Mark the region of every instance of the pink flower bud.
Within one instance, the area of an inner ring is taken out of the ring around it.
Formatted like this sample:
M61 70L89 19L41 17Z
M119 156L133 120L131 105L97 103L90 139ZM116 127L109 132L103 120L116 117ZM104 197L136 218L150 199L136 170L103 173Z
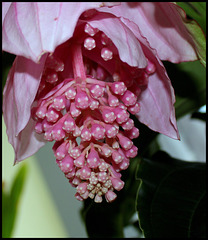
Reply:
M133 129L124 132L125 136L126 136L131 139L135 139L135 138L139 137L139 129L135 127L131 128Z
M116 117L113 111L107 108L103 108L102 113L102 115L104 122L109 123L113 123L116 118Z
M113 191L109 190L105 195L105 197L107 202L111 202L115 200L117 196Z
M127 88L123 82L115 82L111 84L110 87L113 93L114 93L118 95L123 95L127 89Z
M42 126L44 131L47 131L51 129L54 124L50 122L48 122L46 118L42 121Z
M125 156L128 158L133 158L137 156L138 147L137 149L137 147L133 145L129 150L125 151Z
M52 132L49 130L47 130L44 134L44 139L48 141L53 141L54 139L53 140Z
M120 124L124 123L125 122L129 119L130 114L125 110L119 107L118 107L114 109L114 112L116 116L116 121Z
M69 179L69 180L73 180L74 176L75 178L75 174L76 172L74 167L72 170L72 171L65 174L65 177Z
M100 162L100 158L97 152L94 148L95 147L92 147L90 153L88 154L87 161L89 167L92 168L97 168L99 166Z
M119 105L119 99L115 96L111 94L109 94L108 99L109 106L114 107L115 107Z
M103 96L105 88L97 84L93 85L90 87L90 93L93 98L99 98Z
M91 140L91 136L92 136L91 132L88 128L84 127L81 132L81 137L83 141L90 141Z
M76 123L75 125L75 120L69 115L64 122L62 128L68 133L74 131L75 129Z
M101 196L97 194L96 195L94 199L95 202L97 203L101 203L102 201L102 196Z
M128 107L128 110L130 113L135 115L135 114L139 113L140 109L140 105L141 104L137 103L135 105Z
M54 140L58 141L62 140L65 136L65 132L62 128L62 124L60 123L58 123L54 125L52 129L52 136Z
M58 120L60 115L58 111L52 108L49 108L47 112L46 113L46 117L48 122L52 122L53 123L57 121Z
M81 155L81 151L79 147L76 147L72 148L69 152L70 156L75 159L79 157Z
M128 90L125 91L125 92L120 98L125 105L127 106L131 106L135 104L137 100L137 96L133 93Z
M124 130L131 130L134 126L134 121L133 120L129 118L126 122L121 125Z
M121 161L125 158L117 151L115 149L112 153L112 158L116 164L121 163L119 162L123 162Z
M84 166L85 161L85 157L83 153L81 155L74 160L74 164L76 167L80 167L79 168Z
M119 165L120 170L126 170L129 166L129 158L128 160L127 158L123 160Z
M119 142L123 149L124 148L126 150L128 150L132 147L133 143L129 138L122 135L123 134L118 134L117 137L119 138Z
M76 89L75 91L74 87L70 87L66 90L65 94L66 98L70 100L74 99L76 95Z
M106 158L107 157L111 156L112 152L109 146L107 145L109 144L106 144L102 145L100 149L101 149L102 156L103 154Z
M93 137L95 138L93 139L99 140L104 139L105 135L105 129L102 125L98 124L93 124L91 128L91 132Z
M65 108L66 104L66 100L64 96L58 96L60 97L55 97L53 100L53 105L52 103L53 108L54 108L58 111L59 111Z
M94 110L98 108L99 106L99 101L96 100L91 98L90 101L90 105L89 106L91 110Z
M81 110L79 110L76 106L74 102L72 102L70 108L70 113L72 117L77 117L81 114Z
M68 154L67 145L67 143L69 142L65 141L62 143L57 147L56 148L55 144L60 142L56 142L53 147L54 153L55 156L57 160L61 160Z
M36 116L41 119L44 119L46 115L47 111L47 107L44 105L42 106L40 106L36 111Z
M124 183L121 179L112 177L109 179L111 179L112 185L114 188L115 189L118 191L119 191L124 187Z
M82 201L84 200L77 191L75 194L76 195L74 195L77 200Z
M40 134L41 133L43 132L43 127L42 120L41 122L37 122L35 125L35 131Z
M117 133L118 135L118 130L115 126L108 124L105 125L106 132L105 132L107 137L109 138L113 138L116 137Z
M73 170L74 166L73 159L68 155L61 160L62 161L57 161L58 164L62 172L63 171L65 173L71 172Z
M83 182L79 184L76 189L79 194L84 194L86 192L88 183L87 182Z
M74 177L71 183L71 185L75 187L80 183L81 183L81 179L80 178Z
M89 167L85 166L83 167L77 171L77 175L83 180L89 179L90 177L91 171Z
M90 101L87 95L84 91L79 91L76 95L75 100L75 104L76 108L85 109L89 106Z
M98 175L98 181L101 182L106 182L108 178L107 173L105 172L99 172Z

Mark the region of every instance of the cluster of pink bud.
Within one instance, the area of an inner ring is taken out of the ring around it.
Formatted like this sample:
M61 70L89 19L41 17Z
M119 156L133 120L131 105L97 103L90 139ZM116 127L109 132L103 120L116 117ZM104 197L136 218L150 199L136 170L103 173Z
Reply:
M132 139L139 137L139 131L134 125L134 121L130 118L130 114L137 114L140 110L140 105L138 102L138 96L141 90L138 86L138 80L142 86L147 78L142 75L129 87L121 78L120 73L114 73L109 82L105 78L105 73L102 67L98 65L96 70L96 74L84 77L86 79L80 79L79 77L69 78L59 81L58 75L64 68L63 62L53 56L49 56L46 62L46 68L41 82L42 84L36 106L31 113L36 121L35 131L44 135L44 139L48 141L55 141L53 148L57 163L60 168L76 191L75 197L79 200L83 200L89 197L96 202L102 202L104 196L107 202L113 201L117 196L114 190L120 191L124 187L124 183L121 179L121 175L120 171L128 168L130 159L136 157L138 148L133 144ZM87 23L83 31L91 37L86 37L83 44L83 47L90 50L96 47L96 41L92 38L98 31L94 29ZM101 56L106 62L113 58L112 51L107 48L101 48ZM154 69L154 65L149 63L145 72L147 74L151 74ZM102 32L101 44L106 45L109 40ZM46 93L43 98L41 95L45 88ZM89 71L95 70L91 66ZM87 69L81 66L80 69ZM77 70L79 66L76 65Z

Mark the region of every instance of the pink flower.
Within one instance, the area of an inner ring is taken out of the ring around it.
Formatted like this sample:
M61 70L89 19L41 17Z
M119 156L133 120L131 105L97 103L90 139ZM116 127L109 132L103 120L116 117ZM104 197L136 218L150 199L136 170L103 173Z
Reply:
M175 139L179 138L173 105L175 101L173 88L161 60L168 60L172 62L190 61L197 59L192 40L184 26L176 5L172 3L152 3L148 2L138 3L104 3L96 2L64 3L3 3L3 50L18 55L10 71L4 91L3 112L9 140L15 151L15 163L20 161L32 155L48 141L55 141L53 149L57 164L73 186L77 188L76 198L82 200L91 197L96 202L101 202L103 195L109 203L116 198L115 190L120 191L124 186L120 171L125 170L129 164L129 160L137 155L137 148L131 140L139 136L139 131L130 117L130 113L137 116L139 120L153 130L162 133Z

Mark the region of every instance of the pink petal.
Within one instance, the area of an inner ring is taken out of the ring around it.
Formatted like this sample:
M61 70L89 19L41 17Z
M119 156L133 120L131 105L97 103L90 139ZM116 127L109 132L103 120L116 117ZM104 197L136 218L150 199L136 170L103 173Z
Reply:
M85 11L92 8L96 8L101 6L105 6L105 4L98 2L55 2L51 3L33 2L13 2L8 9L8 4L2 12L6 12L3 22L2 43L3 50L17 55L23 56L32 60L38 62L41 56L45 52L53 52L56 47L72 37L76 25L79 17Z
M174 139L180 139L176 123L175 112L174 106L175 100L174 90L171 84L171 82L164 67L162 63L148 48L143 46L143 50L148 57L148 59L156 65L156 72L149 76L149 82L147 87L141 94L139 100L141 107L140 112L136 116L138 117L139 121L148 126L150 129L168 136Z
M141 36L140 31L138 27L135 23L131 22L127 19L121 18L121 20L124 24L128 25L129 29L133 32L139 41L142 47L142 50L147 58L155 64L157 68L156 73L150 75L149 80L148 87L143 91L139 100L141 105L141 109L137 116L140 122L146 125L151 129L155 131L159 132L168 136L175 139L179 139L178 129L177 128L175 115L174 104L175 100L174 91L165 69L162 63L157 56L156 50L150 48L149 44L145 38Z
M35 125L35 123L33 119L30 119L28 123L24 129L19 133L17 137L13 138L13 142L10 142L12 145L14 149L15 153L15 159L14 164L15 164L31 156L37 152L40 148L44 146L47 141L44 140L42 135L36 133L34 129Z
M139 42L135 36L119 19L107 14L103 14L99 13L96 17L92 18L92 20L88 21L92 27L97 28L102 31L110 38L117 48L119 53L120 59L124 62L128 63L131 66L135 66L141 68L147 67L146 66L147 62Z
M177 63L184 61L190 61L197 60L197 56L194 48L194 44L188 32L178 11L178 6L173 3L163 2L135 2L131 3L127 2L122 2L121 5L108 8L97 9L102 12L108 12L113 14L118 17L122 17L127 19L135 23L139 27L142 36L146 38L152 48L155 48L160 59L163 60L167 60L172 62ZM126 22L126 23L128 27L128 22Z
M20 131L24 128L29 120L30 116L31 106L35 98L39 85L41 78L46 57L46 54L41 58L41 62L38 64L34 63L34 62L23 57L18 57L16 58L8 76L6 85L4 89L4 95L3 104L4 114L8 115L8 118L10 118L9 116L14 110L15 114L15 122L16 130L15 135L18 135Z
M14 62L12 67L9 73L3 94L3 113L4 119L7 129L7 134L10 142L13 146L17 155L16 158L19 159L19 157L24 156L29 150L25 146L31 147L31 143L27 141L32 141L34 144L34 149L30 149L33 152L38 150L36 149L43 145L43 143L38 143L36 138L36 134L30 129L25 131L25 128L28 124L31 114L31 106L35 98L39 85L45 61L46 55L41 58L40 64L37 64L23 57L17 57Z
M3 21L8 10L12 2L2 2L2 24L3 22Z

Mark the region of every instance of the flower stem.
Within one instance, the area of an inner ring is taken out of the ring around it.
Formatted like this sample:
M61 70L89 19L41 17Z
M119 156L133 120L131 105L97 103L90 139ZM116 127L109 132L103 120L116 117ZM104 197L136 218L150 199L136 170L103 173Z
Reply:
M79 79L84 80L86 79L85 68L84 66L82 53L81 44L73 44L72 49L73 58L72 63L73 67L74 79Z

